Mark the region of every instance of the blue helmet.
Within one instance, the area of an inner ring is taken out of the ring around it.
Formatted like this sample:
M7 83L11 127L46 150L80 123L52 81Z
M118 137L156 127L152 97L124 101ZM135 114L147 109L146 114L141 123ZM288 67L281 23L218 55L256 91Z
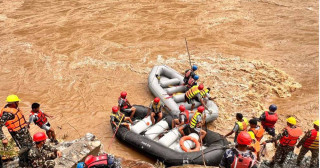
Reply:
M199 68L195 65L193 65L192 68L193 71L195 71Z
M80 162L78 163L76 168L84 168L85 167L85 163L84 162Z
M198 80L199 78L198 74L197 76L196 74L193 78L193 79Z
M277 110L277 106L274 104L273 104L269 106L269 110L272 112L275 112Z

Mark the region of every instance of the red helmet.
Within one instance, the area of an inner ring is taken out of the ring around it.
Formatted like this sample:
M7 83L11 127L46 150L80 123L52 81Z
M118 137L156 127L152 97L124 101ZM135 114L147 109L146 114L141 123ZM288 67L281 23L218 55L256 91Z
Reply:
M202 84L201 83L198 87L199 90L203 90L204 89L204 85Z
M183 112L185 111L185 106L184 105L180 105L179 108L180 111Z
M155 103L159 103L160 102L160 98L156 97L154 100Z
M45 141L47 138L44 132L39 132L33 135L33 139L36 143L37 142Z
M87 156L84 163L86 164L84 165L89 165L90 163L94 161L94 156L92 155L88 155L90 156Z
M245 131L241 131L237 137L237 143L241 145L250 145L252 143L252 139L249 133Z
M205 109L203 106L199 106L197 109L198 112L202 113Z
M117 106L113 106L112 109L112 110L113 113L117 113L118 111L118 107Z
M123 91L122 93L121 91L121 97L124 98L127 96L127 92Z

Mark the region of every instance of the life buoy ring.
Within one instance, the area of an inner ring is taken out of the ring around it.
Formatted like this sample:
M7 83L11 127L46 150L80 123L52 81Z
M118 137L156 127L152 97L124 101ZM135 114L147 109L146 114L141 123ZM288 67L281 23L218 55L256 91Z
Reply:
M180 141L180 145L181 149L185 151L186 152L196 152L200 150L200 144L197 139L194 138L190 136L185 136L181 138ZM187 149L184 145L184 143L186 140L190 140L194 142L195 144L195 148L191 149Z

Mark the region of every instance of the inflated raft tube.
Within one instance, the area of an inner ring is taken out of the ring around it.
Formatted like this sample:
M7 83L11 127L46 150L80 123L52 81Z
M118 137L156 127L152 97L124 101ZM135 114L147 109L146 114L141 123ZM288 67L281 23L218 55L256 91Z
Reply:
M171 109L170 114L177 116L179 115L179 105L185 105L186 109L191 110L191 104L186 103L184 97L186 88L184 85L183 79L184 77L179 73L173 69L165 65L155 66L151 71L148 78L148 84L149 88L153 95L160 98L163 103ZM218 118L218 108L216 104L211 100L207 100L207 104L208 110L205 110L206 116L206 122L210 122ZM200 102L196 101L194 111L200 104ZM190 119L193 115L193 113L190 113Z
M220 134L207 130L207 134L203 141L205 147L203 150L203 155L201 150L194 152L185 152L180 149L180 150L169 148L175 146L179 146L179 143L171 143L176 139L167 139L167 143L161 145L161 139L165 139L167 135L176 131L177 127L167 132L159 139L151 139L146 135L148 131L153 129L153 126L158 128L157 123L149 128L149 130L146 130L138 134L130 130L123 126L120 126L116 134L117 139L132 146L146 154L148 156L152 157L161 161L167 166L177 166L187 164L191 164L204 165L203 156L207 166L218 166L225 151L226 147L229 143ZM159 122L163 127L163 121L166 121L168 126L171 128L172 115L167 115ZM145 114L137 109L136 114L142 116ZM110 122L114 133L116 131L116 127ZM171 135L167 137L169 138L176 137ZM152 131L158 133L155 129ZM178 142L180 138L178 135ZM137 125L141 120L136 123Z

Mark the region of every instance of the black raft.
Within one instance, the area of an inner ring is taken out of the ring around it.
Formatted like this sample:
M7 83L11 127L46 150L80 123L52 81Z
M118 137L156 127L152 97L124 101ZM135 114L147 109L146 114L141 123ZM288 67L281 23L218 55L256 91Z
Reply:
M161 161L167 166L177 166L185 164L192 164L203 165L205 160L206 165L211 166L218 166L225 151L229 143L225 138L219 134L211 131L207 129L207 134L203 141L204 144L207 148L202 151L192 152L179 152L172 149L164 146L155 141L149 139L142 134L145 133L137 134L127 129L126 127L120 126L117 131L116 136L119 140L124 142L128 144ZM145 117L147 113L148 109L147 107L136 105L133 106L137 109L134 118L137 119L141 119ZM164 118L168 123L171 128L172 116L166 115ZM110 122L114 133L116 131L116 127Z

